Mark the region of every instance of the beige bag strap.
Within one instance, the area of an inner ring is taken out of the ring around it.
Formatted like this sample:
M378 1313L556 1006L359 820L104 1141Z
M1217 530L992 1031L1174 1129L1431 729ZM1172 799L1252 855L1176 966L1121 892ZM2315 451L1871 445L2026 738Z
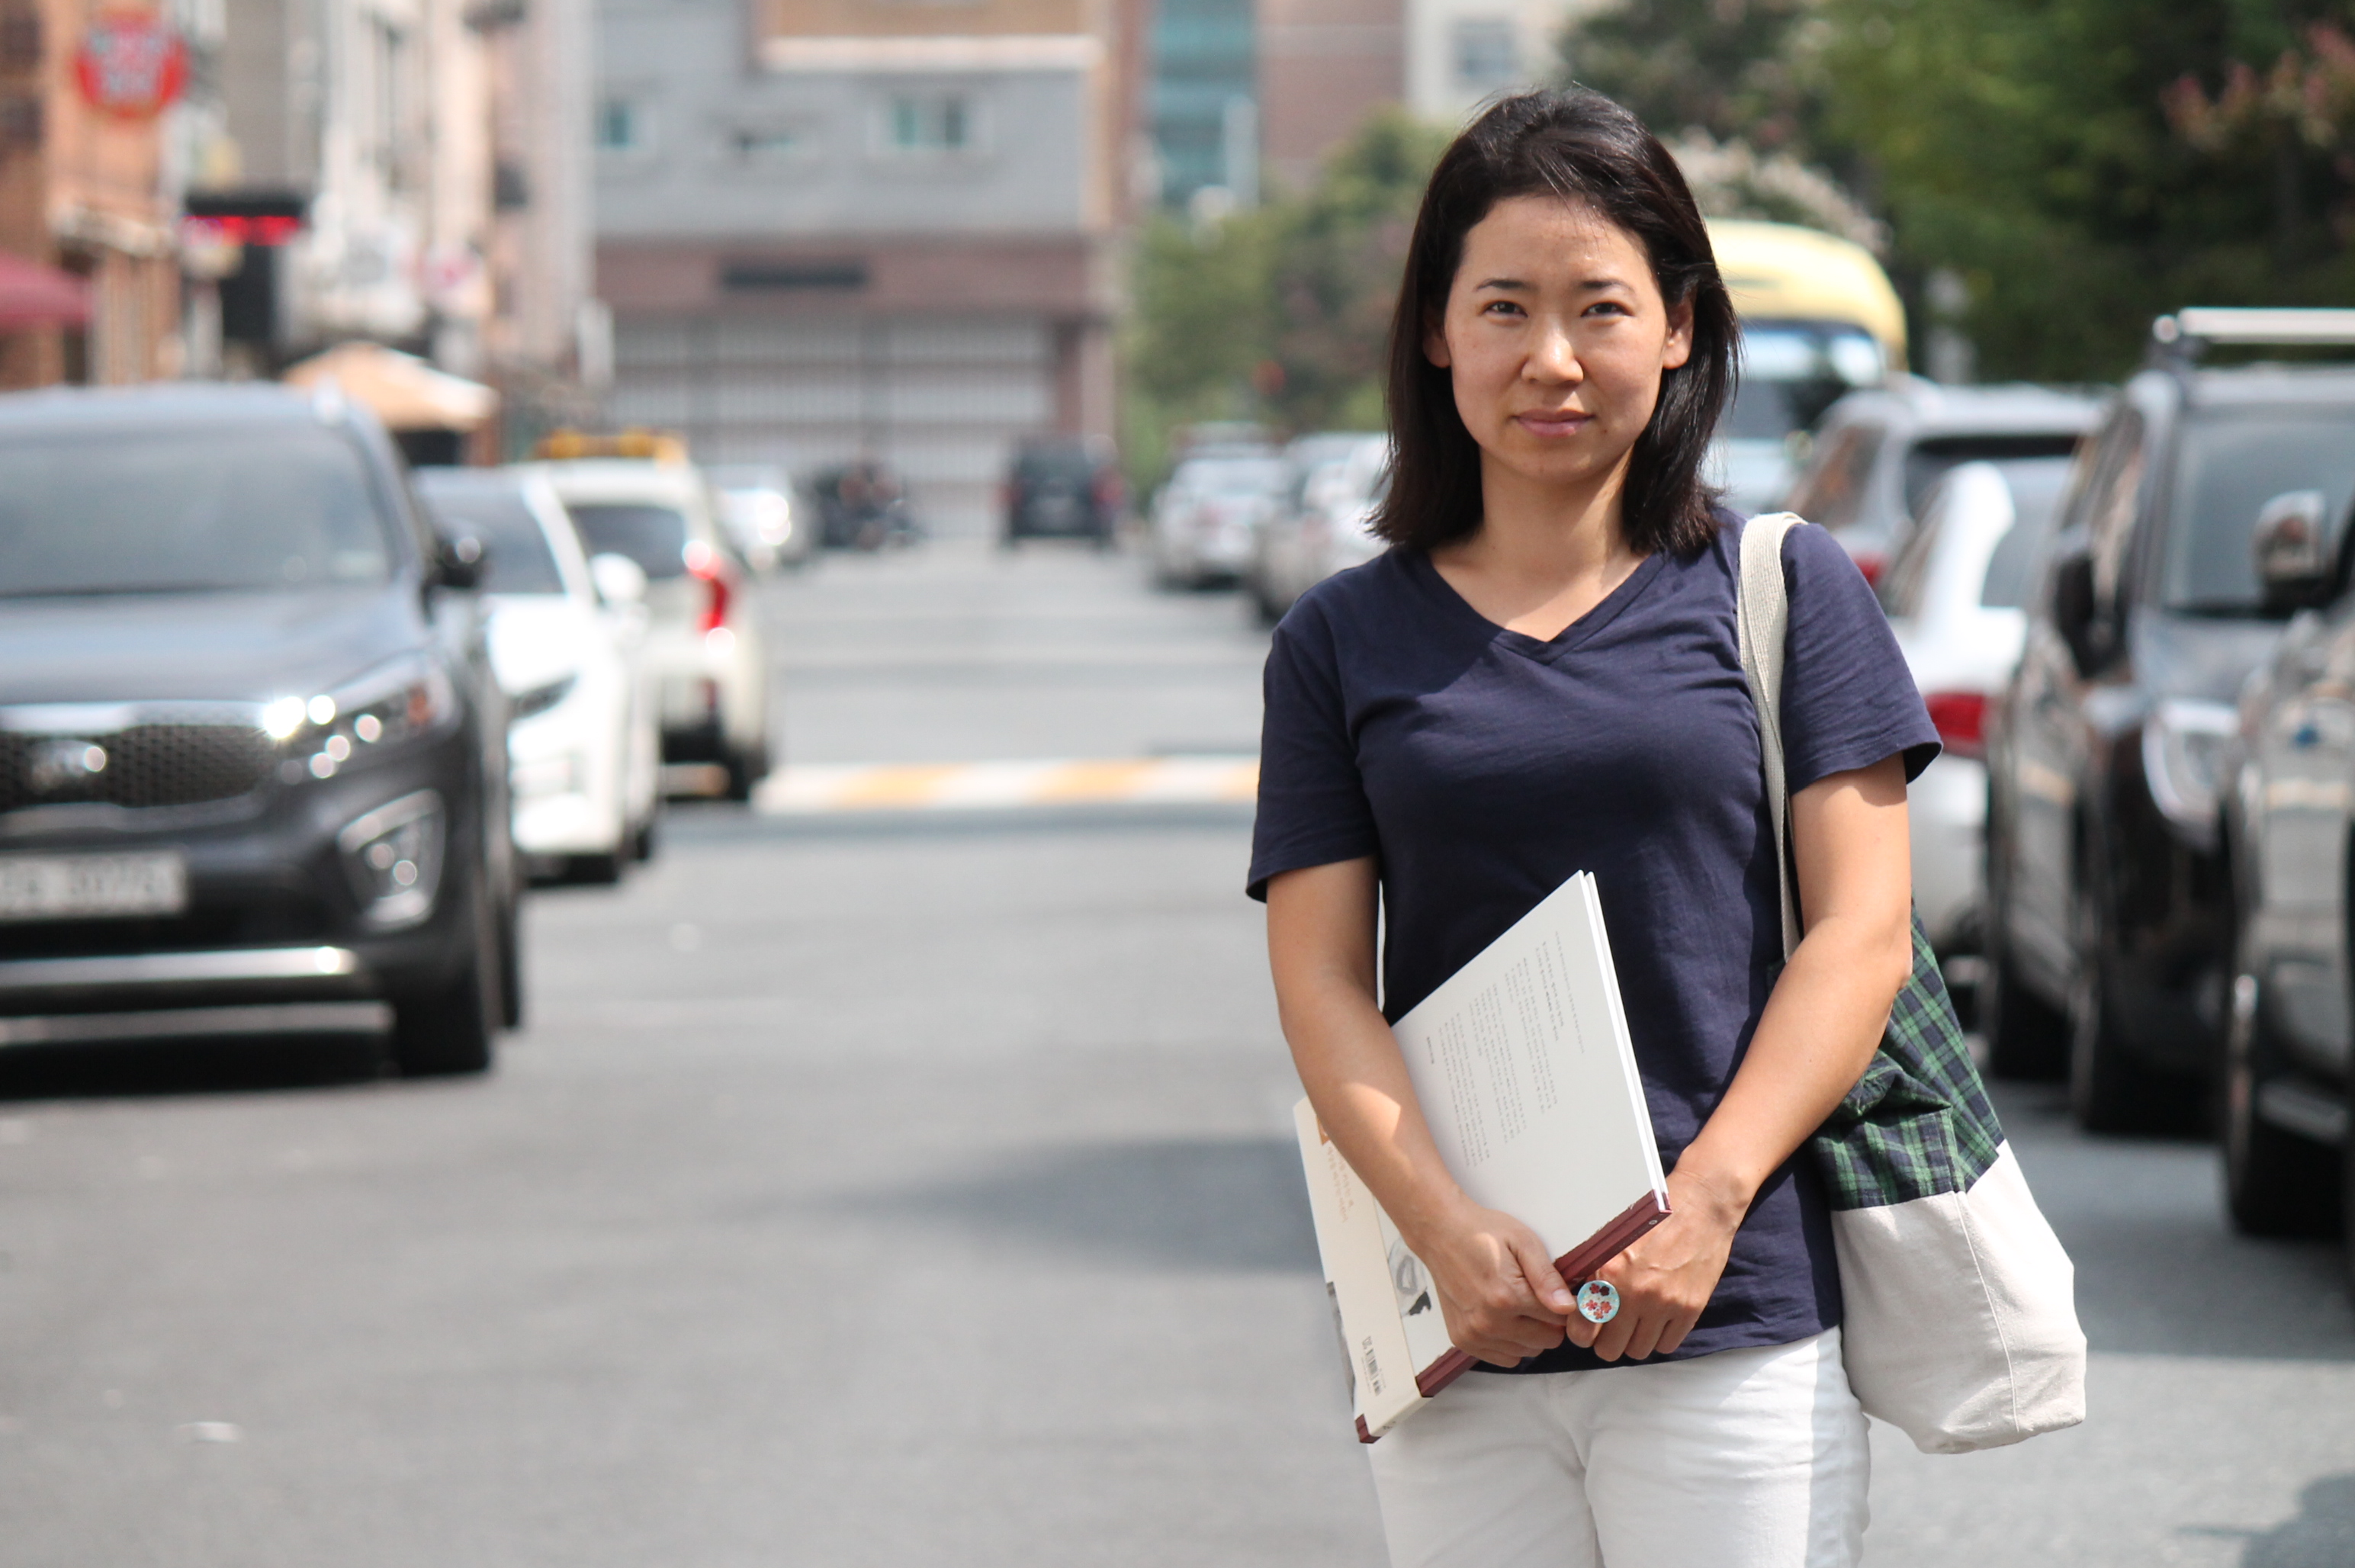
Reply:
M1737 624L1740 657L1760 722L1765 784L1774 823L1779 879L1783 949L1785 959L1796 950L1800 935L1791 869L1789 805L1780 708L1788 613L1787 590L1782 561L1784 541L1790 529L1806 524L1796 514L1780 513L1753 517L1744 526L1740 543Z

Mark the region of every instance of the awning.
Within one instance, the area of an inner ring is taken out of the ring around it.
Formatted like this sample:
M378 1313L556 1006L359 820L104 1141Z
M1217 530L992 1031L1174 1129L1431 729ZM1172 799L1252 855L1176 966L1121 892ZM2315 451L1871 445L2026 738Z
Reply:
M0 331L48 325L87 324L91 314L90 289L85 282L61 270L0 251Z
M399 432L438 430L470 432L485 424L498 410L498 393L490 387L435 369L423 359L370 342L352 340L289 368L282 379L288 384L307 389L331 379L349 399L369 408L389 430Z

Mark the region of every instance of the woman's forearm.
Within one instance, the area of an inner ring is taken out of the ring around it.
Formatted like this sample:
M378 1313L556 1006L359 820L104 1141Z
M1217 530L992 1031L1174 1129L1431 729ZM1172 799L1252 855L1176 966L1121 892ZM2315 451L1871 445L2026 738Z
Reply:
M1743 1061L1722 1099L1678 1161L1678 1171L1700 1179L1715 1196L1745 1211L1758 1189L1823 1122L1869 1066L1912 961L1911 905L1902 763L1894 757L1874 766L1818 782L1793 802L1794 848L1804 906L1817 912L1776 982Z
M1898 927L1893 939L1882 922L1828 918L1811 928L1778 979L1745 1057L1721 1103L1678 1161L1678 1171L1699 1178L1720 1198L1745 1211L1758 1189L1824 1121L1868 1067L1884 1031L1891 1002L1910 964L1910 924Z

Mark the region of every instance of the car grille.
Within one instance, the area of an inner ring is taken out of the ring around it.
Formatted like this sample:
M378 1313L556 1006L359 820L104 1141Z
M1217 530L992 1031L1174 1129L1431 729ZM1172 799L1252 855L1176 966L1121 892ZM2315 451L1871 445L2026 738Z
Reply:
M47 805L100 803L132 808L188 805L236 798L261 786L277 758L269 736L250 723L144 721L97 733L58 734L0 731L0 813Z

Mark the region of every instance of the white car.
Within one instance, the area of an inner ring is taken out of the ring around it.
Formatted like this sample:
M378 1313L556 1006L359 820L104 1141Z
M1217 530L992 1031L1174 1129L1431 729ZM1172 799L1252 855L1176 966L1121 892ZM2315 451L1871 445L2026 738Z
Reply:
M765 464L725 464L708 467L705 472L714 496L719 517L744 560L761 573L805 567L812 560L815 547L814 519L805 519L790 479L781 468Z
M1999 697L2023 651L2028 620L2025 606L2068 473L2070 458L2056 455L1966 464L1950 472L1926 497L1919 522L1881 583L1881 603L1945 749L1911 787L1908 799L1914 902L1933 944L1941 953L1976 950L1983 890L1987 782L1984 740L1987 706Z
M1305 436L1294 446L1298 478L1289 504L1263 529L1248 579L1251 596L1263 620L1272 624L1308 589L1330 575L1376 558L1389 547L1369 528L1376 507L1386 490L1391 452L1386 435L1368 434Z
M724 794L746 801L769 766L767 665L747 570L725 539L703 475L686 462L628 458L584 458L535 465L558 493L590 553L615 553L632 560L646 576L646 661L655 685L664 761L724 769Z
M1167 586L1197 587L1235 580L1252 560L1257 533L1279 505L1291 474L1284 458L1272 451L1243 449L1191 455L1181 461L1156 499L1149 520L1151 558L1156 580Z
M650 855L658 798L658 744L651 694L643 668L645 581L635 564L618 556L588 560L564 507L545 478L511 470L428 468L414 474L414 488L447 534L480 539L485 550L481 588L492 667L509 701L509 771L514 842L539 874L607 883L618 880L627 861Z

